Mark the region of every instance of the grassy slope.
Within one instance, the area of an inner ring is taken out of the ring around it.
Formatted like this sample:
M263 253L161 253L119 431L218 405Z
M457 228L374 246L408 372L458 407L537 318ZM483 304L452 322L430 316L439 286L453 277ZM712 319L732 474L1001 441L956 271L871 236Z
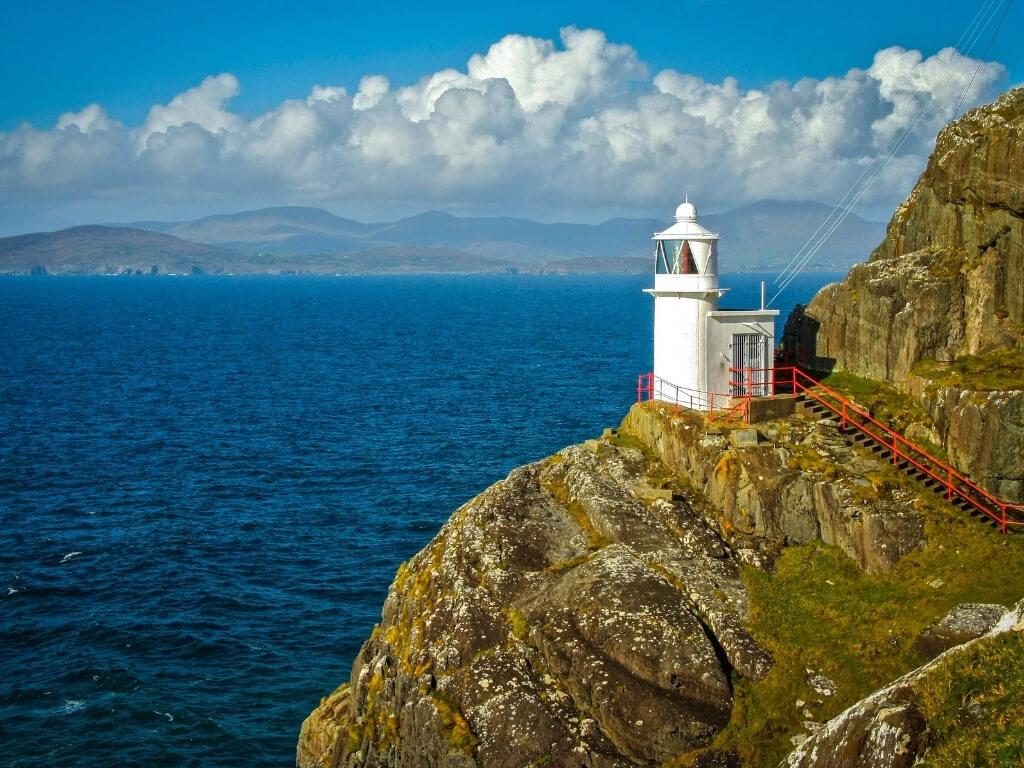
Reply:
M963 766L990 767L1020 765L1024 759L1024 660L1024 633L1016 632L981 641L953 662L944 662L936 672L916 686L936 742L922 763L920 768L959 768Z
M1024 389L1024 349L1019 350L1000 350L976 356L966 356L949 363L940 363L933 361L922 361L915 366L914 373L939 384L985 392L1000 390Z
M919 488L921 495L918 505L926 520L927 546L903 558L889 574L868 575L838 549L819 543L785 548L773 574L747 569L744 574L750 591L752 632L772 653L777 664L760 683L738 680L732 721L715 741L712 748L736 750L746 768L774 766L792 750L791 736L807 731L801 723L809 718L822 723L860 699L922 663L910 647L920 630L963 602L994 602L1009 606L1024 596L1024 537L1005 538ZM818 696L807 684L808 668L833 679L839 692L833 697ZM670 763L675 766L690 765L696 753ZM1013 694L1024 698L1024 685L1017 684ZM892 482L912 483L893 472ZM936 761L935 767L956 764ZM988 738L980 730L977 739ZM1014 672L1024 674L1024 665Z

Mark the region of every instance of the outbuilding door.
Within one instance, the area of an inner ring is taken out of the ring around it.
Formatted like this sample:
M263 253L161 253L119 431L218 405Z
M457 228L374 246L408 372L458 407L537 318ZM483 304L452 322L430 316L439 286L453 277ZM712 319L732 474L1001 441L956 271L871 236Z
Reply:
M734 372L732 378L733 383L731 395L736 396L750 394L754 396L764 396L768 394L766 385L767 377L767 336L755 333L732 335L732 357Z

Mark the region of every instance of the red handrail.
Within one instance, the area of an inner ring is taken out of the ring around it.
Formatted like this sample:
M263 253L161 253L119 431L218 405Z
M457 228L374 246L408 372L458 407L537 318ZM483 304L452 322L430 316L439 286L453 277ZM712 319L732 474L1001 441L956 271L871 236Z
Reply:
M750 410L751 395L738 396L723 393L709 392L679 386L651 373L638 375L637 386L637 402L656 400L656 392L669 402L673 403L677 412L688 402L690 409L707 412L711 418L727 419L737 417L748 423ZM719 405L722 400L725 405Z
M748 384L752 372L769 372L771 392L776 393L779 374L789 372L787 384L791 385L793 394L803 393L811 397L840 417L842 427L852 426L892 453L892 462L897 463L902 459L945 486L947 499L952 501L955 495L1000 524L1003 534L1011 526L1024 526L1024 505L1012 503L995 496L972 481L960 472L878 420L867 411L815 379L794 365L768 369L736 369L730 368L730 372L746 374ZM746 382L740 381L736 385L743 386ZM1014 517L1009 517L1012 510Z

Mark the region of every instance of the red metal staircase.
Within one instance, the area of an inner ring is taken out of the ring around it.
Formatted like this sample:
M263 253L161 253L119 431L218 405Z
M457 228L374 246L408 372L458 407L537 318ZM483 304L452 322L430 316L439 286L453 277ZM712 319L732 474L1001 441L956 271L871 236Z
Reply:
M838 421L840 430L850 442L892 462L903 474L919 482L957 507L1006 533L1024 527L1024 505L1003 500L983 488L954 468L872 416L867 410L827 387L796 366L772 369L773 395L783 388L796 395L801 410L819 417L829 417Z
M767 388L768 396L795 395L800 411L820 418L832 418L839 422L839 430L853 444L888 460L907 477L917 481L958 508L1006 533L1024 530L1024 505L999 498L972 481L965 475L877 419L868 411L820 382L795 365L768 369L729 369L736 375L730 385L736 394L716 396L732 398L729 407L720 409L720 413L745 419L749 418L751 400ZM643 374L638 381L638 400L647 399L675 402L677 408L686 405L684 393L667 389L674 386L655 378L653 374ZM757 395L743 390L744 386L757 386ZM711 399L713 417L716 400ZM743 383L756 381L760 382L753 385ZM700 410L708 411L706 403Z

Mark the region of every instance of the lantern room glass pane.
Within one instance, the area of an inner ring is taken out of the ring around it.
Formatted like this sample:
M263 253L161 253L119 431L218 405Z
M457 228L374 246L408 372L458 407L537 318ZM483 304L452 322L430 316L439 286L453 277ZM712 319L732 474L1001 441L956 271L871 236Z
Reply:
M658 265L662 264L661 254L664 253L664 262L667 266L669 274L698 274L691 247L687 241L681 240L659 240Z

